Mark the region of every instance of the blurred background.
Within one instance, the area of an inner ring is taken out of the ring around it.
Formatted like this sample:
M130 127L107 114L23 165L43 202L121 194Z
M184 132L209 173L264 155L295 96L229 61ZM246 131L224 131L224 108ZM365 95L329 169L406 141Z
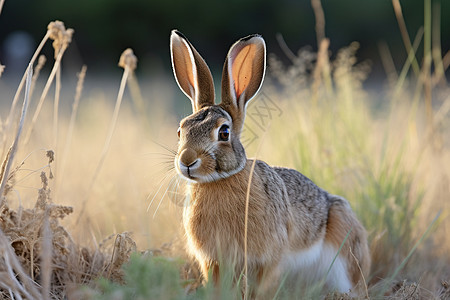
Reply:
M64 58L64 71L74 73L83 64L88 65L90 74L121 74L116 62L124 49L131 47L139 59L137 74L143 76L158 76L171 75L168 43L170 31L175 28L183 32L193 43L208 62L214 73L220 71L228 48L236 39L252 33L261 33L268 43L268 51L285 59L276 36L280 33L289 47L295 54L299 48L308 46L317 51L314 14L310 1L277 0L218 1L200 0L183 1L113 0L89 0L67 1L45 0L38 1L24 0L5 1L0 20L0 61L7 66L3 77L14 78L18 73L22 74L30 56L45 33L47 24L54 20L62 20L67 27L75 30L73 41ZM372 67L369 79L380 79L384 74L379 53L379 43L386 43L398 68L402 66L407 57L391 0L364 1L358 0L327 0L322 2L326 21L326 36L331 38L330 49L335 56L337 50L355 41L360 41L359 60L370 60ZM401 1L404 16L411 40L424 23L424 4L422 0ZM450 1L432 1L440 6L440 13L442 49L450 49ZM53 50L49 44L44 52L50 58L53 54ZM422 57L420 48L417 56Z

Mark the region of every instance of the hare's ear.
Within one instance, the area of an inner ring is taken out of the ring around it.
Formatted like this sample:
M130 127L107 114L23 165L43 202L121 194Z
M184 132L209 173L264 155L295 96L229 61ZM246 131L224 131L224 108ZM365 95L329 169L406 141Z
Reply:
M245 108L247 103L253 98L260 88L264 79L266 64L266 48L264 40L260 35L251 35L237 41L230 49L224 66L222 78L222 105L226 107L233 115L235 113L242 118L245 116Z
M180 88L192 102L193 112L196 112L206 106L214 105L214 87L211 73L206 63L196 50L185 37L183 34L176 30L173 30L171 34L170 43L172 66L176 80Z

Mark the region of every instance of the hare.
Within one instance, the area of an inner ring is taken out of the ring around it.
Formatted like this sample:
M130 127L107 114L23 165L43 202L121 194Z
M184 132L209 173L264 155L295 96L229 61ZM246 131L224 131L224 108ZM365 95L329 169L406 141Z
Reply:
M362 286L362 279L370 269L370 258L365 230L344 198L329 194L296 170L279 167L272 167L261 161L248 159L240 139L248 102L256 95L262 84L265 75L266 55L265 40L259 35L251 35L237 41L229 50L223 69L221 103L216 105L212 74L204 60L183 34L173 29L170 40L172 67L178 85L192 103L193 113L181 121L178 131L179 145L174 161L177 172L188 181L187 198L188 203L183 209L183 223L187 240L187 250L199 264L205 280L210 276L218 283L220 268L232 266L238 275L242 273L247 262L247 278L254 287L277 284L285 274L295 275L294 279L311 285L325 279L326 288L342 292L354 291L357 285ZM247 193L250 176L251 182L248 200L247 245L245 252L245 226Z

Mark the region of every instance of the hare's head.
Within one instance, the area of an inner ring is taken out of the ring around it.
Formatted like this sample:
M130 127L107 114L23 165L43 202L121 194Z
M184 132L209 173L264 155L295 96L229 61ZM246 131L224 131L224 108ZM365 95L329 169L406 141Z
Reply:
M246 105L251 100L261 87L265 73L266 55L265 43L262 37L258 35L253 35L240 39L230 49L224 65L222 79L222 102L215 106L215 95L212 75L204 60L186 38L180 32L173 30L171 36L171 53L172 65L175 77L180 88L192 102L193 113L181 121L178 131L179 145L175 161L176 170L188 179L198 182L210 182L236 174L244 168L246 161L245 151L240 141L240 136L244 122Z

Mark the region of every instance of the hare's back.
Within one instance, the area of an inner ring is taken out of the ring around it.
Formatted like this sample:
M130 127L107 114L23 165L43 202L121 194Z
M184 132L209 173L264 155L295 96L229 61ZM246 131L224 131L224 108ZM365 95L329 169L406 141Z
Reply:
M301 204L308 207L313 206L320 210L327 211L329 206L328 203L329 194L318 186L306 176L294 169L279 167L275 167L273 168L283 180L287 190L290 200L291 204L297 205Z

